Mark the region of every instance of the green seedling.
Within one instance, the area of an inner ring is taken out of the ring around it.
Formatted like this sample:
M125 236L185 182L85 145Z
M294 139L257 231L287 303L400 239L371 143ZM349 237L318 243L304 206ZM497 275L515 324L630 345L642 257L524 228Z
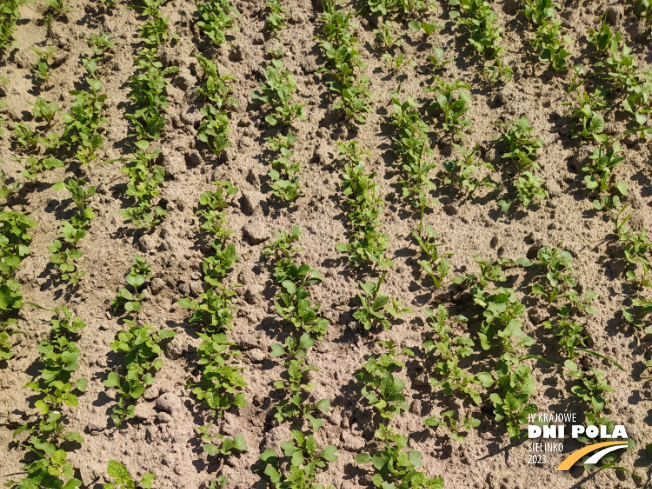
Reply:
M19 121L14 127L13 131L15 138L16 143L20 145L25 148L32 149L36 147L38 143L38 138L32 130L27 126Z
M461 138L463 134L471 129L471 120L463 116L470 110L471 97L468 91L471 87L467 83L460 81L449 83L435 76L436 85L425 88L425 92L433 92L435 95L435 101L426 109L431 113L440 114L442 118L442 127L449 135Z
M286 15L290 13L289 9L283 6L280 0L267 0L267 4L269 11L266 21L267 26L279 39L281 30L286 26L287 19Z
M378 184L374 181L375 173L364 173L364 165L361 160L363 155L371 156L370 152L359 149L357 140L346 143L338 143L341 156L345 156L349 161L340 177L342 181L341 191L349 211L346 215L352 232L348 243L339 243L335 245L335 249L343 253L349 254L349 260L358 266L369 263L384 268L391 266L393 262L385 256L385 251L388 245L389 237L380 230L381 222L380 217L383 211L383 201L378 195Z
M357 464L366 464L371 463L374 469L374 474L372 478L375 487L388 488L438 489L443 489L444 485L443 479L439 477L430 478L425 474L417 469L423 465L421 458L421 452L414 450L406 450L408 438L395 433L391 427L381 424L375 433L374 438L380 447L374 454L361 453L356 456L355 460Z
M16 162L23 167L23 172L20 173L25 177L33 180L37 178L40 173L55 168L60 168L64 166L63 162L57 158L51 157L38 158L33 156L29 156L22 160L16 159Z
M420 0L364 0L364 1L360 8L360 12L365 11L369 11L373 13L379 13L385 16L390 12L391 13L398 11L403 14L407 14L411 12L426 10L431 4Z
M355 73L356 68L364 69L366 66L362 60L359 52L355 46L358 40L352 35L357 26L350 21L352 14L343 12L337 4L337 0L326 0L323 4L324 11L321 19L322 23L322 36L320 46L324 53L327 62L326 66L319 68L318 72L331 75L334 79L327 82L330 90L338 94L342 98L332 107L336 110L344 110L346 116L360 123L364 123L366 119L364 114L373 111L370 103L373 99L369 87L369 81L367 77Z
M432 280L436 287L441 287L449 274L450 270L450 264L447 257L454 255L448 251L440 257L438 248L445 244L439 241L440 235L430 226L426 224L426 235L422 238L417 231L412 231L412 236L416 241L422 252L428 256L428 260L420 260L419 264L421 267Z
M13 46L14 42L13 35L16 28L16 21L20 19L21 15L18 7L23 4L25 0L6 0L0 10L0 52L2 52Z
M238 27L234 25L234 18L240 15L238 11L231 4L229 0L195 0L195 4L201 20L196 22L203 34L211 40L218 48L222 43L226 42L226 34L228 30L239 31Z
M12 480L8 481L5 486L12 488L20 489L28 487L57 487L73 489L82 485L82 481L74 477L74 468L72 463L67 461L67 454L65 450L61 449L56 449L52 444L46 444L37 448L29 447L32 454L36 456L35 460L24 465L22 469L26 474L24 478L17 482Z
M120 215L127 219L131 220L133 224L141 228L152 229L161 222L161 220L168 212L159 205L156 205L155 200L161 191L160 187L165 179L165 170L157 161L161 152L160 147L153 151L149 151L150 142L143 140L135 142L134 157L127 160L127 165L120 170L128 175L130 182L127 186L126 194L135 199L135 205L119 211Z
M275 414L275 419L280 423L291 419L304 418L320 425L324 422L315 418L310 414L317 411L328 412L330 408L330 403L328 399L322 399L313 404L308 402L309 392L315 388L314 382L304 382L310 372L318 371L317 367L306 362L307 349L315 345L315 340L311 338L309 334L303 333L298 340L293 336L286 337L284 345L278 344L271 345L272 357L287 357L284 365L287 369L287 380L273 382L276 388L285 392L284 398L280 401Z
M121 309L128 313L132 312L137 314L140 309L142 303L146 298L144 294L139 292L147 284L145 283L155 276L149 272L153 269L146 263L146 259L135 255L135 265L131 267L129 272L125 278L127 284L131 286L132 290L126 288L121 288L118 292L115 299L110 303L114 313Z
M628 195L628 184L623 181L612 184L612 172L624 158L618 155L623 152L616 142L609 152L603 147L594 149L593 153L589 158L591 162L590 166L583 167L582 171L589 174L583 178L588 189L592 190L596 189L600 192L609 192L610 195L601 195L594 201L593 205L596 210L610 209L616 209L622 206L620 198Z
M406 384L392 373L406 365L395 358L395 354L399 353L411 357L415 357L411 349L404 348L397 352L395 343L388 341L383 341L377 343L389 350L376 358L372 356L363 364L362 369L355 376L362 387L361 394L374 408L381 417L391 419L396 415L409 408L409 404L402 393Z
M596 89L592 95L585 92L578 93L578 106L576 107L569 103L564 103L564 105L570 105L572 109L571 117L573 120L570 127L572 137L576 138L581 136L584 139L592 139L602 144L607 141L608 137L604 132L604 118L596 111L600 110L609 109L604 99L606 95L603 89Z
M222 333L216 334L198 333L202 341L198 349L200 359L201 373L198 383L190 380L186 384L186 389L192 389L192 392L199 401L216 416L220 418L234 407L245 407L246 403L243 392L237 392L247 385L241 373L244 368L226 363L233 359L240 358L239 352L234 349L235 344L227 340L226 335Z
M227 456L232 455L235 451L242 452L246 452L248 448L244 440L243 435L238 435L234 438L229 438L219 434L212 434L211 431L212 425L207 425L198 427L202 440L207 443L203 443L203 450L210 456L214 456L218 455Z
M286 201L291 201L303 195L300 189L300 185L299 174L301 170L299 162L292 162L294 151L290 149L296 138L292 133L288 133L286 136L280 135L273 137L265 138L270 148L277 156L270 161L270 168L268 175L271 181L270 186L274 196Z
M73 375L79 368L77 361L80 351L76 344L78 331L87 325L78 317L73 317L73 313L66 307L55 308L56 319L52 320L52 327L49 339L40 342L36 348L41 354L39 362L43 368L39 371L40 377L36 380L28 383L24 386L43 396L34 403L42 414L47 414L52 410L60 410L63 405L72 406L78 406L77 393L85 392L87 380L81 377L73 383L71 379Z
M527 347L533 345L533 339L525 335L522 330L522 322L518 319L524 315L525 306L516 299L514 290L510 288L498 287L495 293L490 293L479 289L474 291L474 303L482 309L483 320L478 333L482 349L487 350L501 346L505 352L514 353L517 348Z
M541 267L546 272L547 284L537 284L532 286L531 293L544 295L548 298L549 302L554 302L561 292L564 287L576 287L576 282L573 276L573 271L572 267L573 261L571 254L567 251L560 251L561 242L557 248L552 249L548 247L543 247L538 250L537 255L537 260L532 263Z
M484 61L493 60L494 64L485 69L484 73L493 83L503 77L510 81L512 73L511 67L504 64L501 58L504 50L501 44L503 28L497 25L498 17L496 13L488 2L484 0L450 0L450 5L459 9L449 11L450 19L456 19L458 25L464 26L469 34L469 42Z
M534 130L526 116L522 117L509 124L499 122L495 124L500 127L503 133L502 137L502 141L507 150L502 156L503 159L509 159L515 163L519 172L532 168L540 168L534 160L537 151L545 146L540 139L531 136ZM498 137L493 138L498 140Z
M433 69L435 71L441 71L449 63L455 60L455 57L451 56L446 57L444 48L438 47L434 47L432 55L428 56L428 60L432 63Z
M5 173L0 169L0 199L9 200L13 195L19 191L20 187L20 183L15 181L11 182L7 177Z
M282 442L280 446L283 451L283 457L271 449L264 450L259 459L263 462L259 468L269 480L271 485L277 489L288 488L294 488L298 489L302 487L318 489L333 489L333 486L313 485L318 469L324 470L329 462L337 461L337 447L330 445L326 446L322 449L319 449L313 434L306 435L298 430L290 430L292 440Z
M56 102L48 102L41 97L37 97L36 101L32 104L34 108L32 112L33 115L36 120L44 120L48 122L51 122L54 116L59 109L59 107Z
M433 329L437 336L431 340L427 340L422 344L427 357L434 357L436 362L433 366L434 376L428 379L433 387L441 387L445 396L461 393L471 398L476 405L482 405L482 400L476 386L480 385L486 388L492 387L494 380L488 372L480 372L476 374L471 374L459 367L461 360L472 355L475 344L471 338L459 336L450 336L451 327L447 325L449 314L447 309L440 304L436 311L426 309L422 310L428 318L428 323ZM457 316L454 321L465 324L468 320L465 316Z
M145 472L141 478L140 481L136 482L131 475L125 465L113 460L109 460L107 467L107 474L113 479L112 483L103 484L103 489L134 489L138 488L149 489L152 487L152 482L155 477L153 474Z
M392 323L392 319L401 318L404 313L413 313L412 309L403 306L399 301L392 297L387 296L380 294L380 286L385 279L388 273L386 270L377 282L370 281L364 282L360 282L359 287L364 293L357 296L361 303L360 309L353 314L353 318L357 320L366 330L377 329L378 326L382 326L384 330L390 330Z
M528 416L537 412L538 408L534 403L528 403L530 395L535 393L535 381L530 368L524 365L515 365L512 358L503 356L496 366L497 375L496 386L502 388L502 392L498 393L494 392L490 396L494 409L495 422L505 422L507 426L507 431L510 437L519 439L523 437L520 427L528 422Z
M389 50L395 46L400 46L403 39L403 35L396 32L393 22L389 20L385 20L379 27L378 29L374 29L373 32L376 36L377 41L384 49Z
M441 413L441 417L429 417L424 420L424 425L435 428L441 425L444 425L448 427L450 431L450 439L457 441L461 446L465 442L466 435L461 434L479 426L481 422L479 419L469 416L469 418L463 417L457 422L455 410L450 410Z
M623 252L628 265L633 268L626 269L625 274L627 279L636 282L640 285L648 287L652 287L652 281L649 277L650 265L646 257L647 253L652 249L652 243L647 240L646 231L644 227L637 233L629 229L626 224L632 215L628 215L622 221L620 218L627 206L624 206L618 213L615 220L615 233L618 237L619 241L623 243Z
M115 49L116 45L110 33L105 31L100 31L100 34L91 33L86 41L88 46L92 49L95 59L105 60Z
M251 92L252 99L258 100L265 106L269 107L269 114L265 117L265 121L271 126L292 124L296 119L301 120L305 120L306 116L303 111L304 104L296 103L292 103L293 93L296 92L296 83L292 74L289 70L283 70L283 62L280 60L273 59L271 64L267 67L265 75L266 82L261 83L260 90L255 90Z
M543 323L546 329L554 329L554 335L559 337L558 344L566 350L566 355L568 359L573 360L579 356L578 349L586 349L587 346L585 342L590 336L586 331L583 326L575 322L561 319L554 324L550 321L544 321Z
M418 33L422 32L426 37L428 37L433 33L439 30L443 30L443 27L438 25L434 22L428 23L430 22L413 20L413 21L408 22L408 26L414 33Z
M431 208L437 201L429 196L429 191L435 187L429 176L430 171L436 166L434 161L428 162L424 160L435 154L430 147L430 139L428 135L429 127L420 117L416 104L410 96L405 102L400 103L397 96L393 93L392 102L394 111L390 118L396 134L391 138L398 158L395 164L403 171L404 179L400 181L404 197L409 197L413 208L419 212L421 223L425 209Z
M103 383L105 387L116 388L116 403L113 407L111 417L118 428L127 420L135 417L135 403L154 382L154 375L163 365L163 359L159 357L162 352L161 343L174 337L176 333L170 330L163 330L155 332L153 328L145 324L137 325L129 321L129 330L118 333L115 341L111 342L110 347L114 352L125 355L123 359L125 374L121 375L115 372L110 372L107 379Z
M201 208L194 213L204 220L200 227L219 240L224 240L230 237L233 233L233 231L225 227L227 223L226 212L222 211L231 205L232 196L238 193L238 189L231 182L225 181L214 181L211 183L217 187L216 192L208 191L201 194L200 199L200 204Z
M39 49L35 47L30 48L37 54L38 58L36 66L34 69L34 74L35 78L34 81L37 86L48 85L50 73L50 61L51 59L57 51L57 49L53 47L49 47L44 49Z
M461 146L453 143L453 147L462 155L461 159L446 161L441 165L444 167L443 180L446 185L454 185L460 190L466 192L469 197L480 187L488 187L496 190L499 186L488 176L478 179L473 176L480 166L486 168L495 173L495 169L492 164L476 158L475 155L479 148L479 142L475 146L467 151Z
M591 374L578 369L577 365L572 360L567 360L564 365L568 370L567 375L571 377L578 378L580 383L571 387L571 391L590 406L589 414L592 414L594 419L598 417L599 413L606 407L608 407L608 399L605 394L615 390L608 384L604 378L605 372L601 370L591 367Z
M18 268L21 262L30 252L29 247L32 237L28 230L37 226L36 222L32 220L25 214L15 211L0 211L0 286L4 280L14 278L16 269Z

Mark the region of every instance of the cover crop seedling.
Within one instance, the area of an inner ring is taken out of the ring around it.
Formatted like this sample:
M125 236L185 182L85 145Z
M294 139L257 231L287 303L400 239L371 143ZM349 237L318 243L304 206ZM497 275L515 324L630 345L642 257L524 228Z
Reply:
M404 348L397 352L395 344L390 341L382 341L377 343L389 350L378 357L371 356L362 366L362 370L354 375L361 386L361 393L383 418L392 419L395 415L407 410L410 406L402 393L406 384L392 373L406 365L394 357L398 353L411 357L415 357L411 349Z
M235 31L239 31L238 27L234 25L235 18L241 14L230 4L229 0L195 0L195 4L201 20L197 24L201 29L203 34L207 37L218 47L226 41L226 36L227 30L232 29Z
M125 276L126 283L132 287L131 291L127 288L121 288L118 292L115 299L110 303L114 313L121 309L128 313L133 312L137 314L140 309L142 303L146 298L144 294L139 291L154 275L150 273L152 269L146 262L146 259L135 255L135 265L131 267L129 273Z
M283 69L283 63L281 60L273 59L271 65L267 66L265 76L266 82L261 83L260 90L255 90L251 92L252 99L258 100L264 105L269 107L269 114L265 116L265 121L271 126L292 124L296 119L301 120L305 120L306 116L303 112L303 108L306 104L292 103L293 93L296 92L296 83L291 72Z
M337 461L337 447L330 445L326 446L322 449L319 448L313 434L306 435L298 430L290 430L292 440L282 442L280 446L283 451L283 456L279 455L275 450L267 449L260 455L260 459L263 463L259 468L274 486L278 489L284 488L293 489L309 488L322 489L333 489L333 486L313 485L318 469L324 470L329 462Z
M361 160L363 155L371 156L370 152L359 149L357 140L346 143L338 143L340 150L340 155L346 157L348 161L340 177L342 181L341 191L349 211L346 215L352 232L348 243L337 243L334 248L341 252L349 254L349 260L358 266L365 264L373 264L383 269L392 266L392 261L384 255L388 244L389 237L380 230L383 202L378 195L378 184L374 181L375 173L364 173L364 164Z
M462 393L471 398L476 405L480 406L482 402L480 395L476 386L491 387L495 381L488 372L480 372L476 374L468 373L459 366L462 359L470 357L476 344L468 337L450 335L451 327L447 325L449 314L447 309L440 304L436 311L426 309L422 310L428 318L428 323L433 329L437 336L431 340L427 340L422 344L427 357L434 357L436 362L433 366L434 376L428 379L433 387L441 387L445 396ZM469 320L463 316L457 316L454 321L465 323Z
M380 287L389 272L385 271L377 282L370 281L364 282L360 282L359 286L363 293L357 296L361 303L360 309L353 314L354 319L358 320L365 330L370 330L378 326L382 326L384 330L390 330L392 321L389 317L393 319L399 318L405 313L411 313L413 310L402 305L399 301L392 297L387 296L380 294Z
M443 117L442 124L442 128L451 136L461 138L465 132L471 129L471 124L470 119L463 117L470 108L471 98L468 91L471 87L467 83L460 81L449 83L435 76L436 85L425 88L425 92L433 92L435 96L435 100L428 108L428 112L439 114Z
M150 489L152 486L152 482L155 477L153 474L145 472L141 478L140 481L136 482L131 475L125 465L113 460L109 460L107 467L107 474L113 479L112 483L103 484L103 489L134 489L139 488Z
M408 438L397 433L390 427L381 424L373 436L379 448L373 454L363 453L358 454L355 459L357 464L365 464L372 463L374 474L372 478L375 487L423 489L444 489L444 480L439 477L430 478L425 474L417 469L423 465L421 458L421 452L414 450L407 450Z
M118 428L127 420L135 417L135 403L154 382L154 375L163 365L163 359L158 356L162 351L160 344L164 341L172 338L177 334L172 330L164 330L155 332L153 328L145 324L138 325L128 320L129 330L118 333L115 340L110 345L111 349L117 353L123 354L123 361L125 374L121 375L115 372L110 372L107 379L103 382L105 387L116 388L116 405L113 407L111 417Z
M334 79L327 82L330 90L340 95L341 99L332 107L336 110L343 109L347 117L352 118L357 122L364 123L366 119L364 114L372 111L370 103L373 99L369 87L369 79L365 76L355 74L356 69L365 69L366 67L360 56L360 52L356 49L357 39L352 35L357 26L350 21L352 14L343 12L339 6L337 0L325 0L323 4L324 12L320 19L323 23L322 28L322 40L320 46L324 53L327 60L327 66L319 68L318 72L330 74Z

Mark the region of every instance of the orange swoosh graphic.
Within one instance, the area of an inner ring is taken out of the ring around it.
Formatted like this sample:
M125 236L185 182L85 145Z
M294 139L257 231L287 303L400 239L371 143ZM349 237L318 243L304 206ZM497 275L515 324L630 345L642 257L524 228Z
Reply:
M609 442L604 442L591 445L583 448L574 452L561 463L555 470L567 470L571 468L575 462L576 462L585 455L589 453L600 449L601 448L615 445L619 444L624 445L628 443L625 441L613 441Z

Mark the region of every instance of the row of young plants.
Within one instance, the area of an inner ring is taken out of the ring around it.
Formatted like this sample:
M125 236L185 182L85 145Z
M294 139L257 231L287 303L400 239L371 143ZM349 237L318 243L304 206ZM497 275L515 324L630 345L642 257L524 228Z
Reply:
M160 138L166 123L163 111L169 104L166 93L166 86L170 83L169 76L178 72L178 66L165 66L159 55L159 48L170 40L178 36L169 33L168 28L169 18L161 16L160 9L169 0L151 0L137 7L139 13L147 19L139 28L139 35L142 45L133 59L136 72L127 80L131 91L129 97L135 106L125 116L129 121L133 132L128 136L137 138L131 147L133 157L118 159L127 163L121 169L129 178L126 194L133 199L132 205L120 211L121 215L132 222L136 227L151 230L160 223L167 212L160 204L161 185L165 178L164 168L159 162L161 148L155 147L152 143Z
M100 79L100 75L114 46L107 33L91 34L87 42L93 54L82 58L82 64L86 72L83 81L85 89L69 91L74 98L69 111L59 114L65 126L61 135L52 130L56 114L61 110L56 102L50 102L39 95L33 104L32 113L34 120L45 124L34 129L19 121L13 128L15 149L28 156L13 158L23 168L22 176L30 180L35 180L43 171L64 166L64 161L58 158L62 152L75 151L75 157L86 166L98 157L97 152L103 147L102 126L108 121L103 115L107 95L101 92L103 85ZM7 195L8 197L20 188L19 184L14 184ZM47 63L41 70L47 74Z
M0 366L12 358L13 336L22 333L17 326L18 320L23 304L23 295L20 290L22 285L16 277L16 273L22 261L30 252L29 246L32 240L30 230L38 225L25 213L14 211L1 211L0 216Z
M200 110L203 118L198 129L198 139L206 145L210 151L219 156L223 150L230 146L228 136L231 129L229 123L229 111L231 106L237 104L237 100L231 95L233 91L229 84L236 80L232 75L220 73L215 56L213 59L206 58L195 52L196 58L201 66L204 73L204 80L198 92L205 99L205 104ZM196 2L199 19L198 24L203 35L212 41L214 47L218 49L226 40L226 35L229 29L234 30L238 29L233 23L235 17L239 16L239 12L232 6L228 0L222 0L217 2Z
M317 367L309 363L307 357L317 341L323 340L330 321L319 315L320 303L313 303L310 298L310 288L324 281L322 275L316 270L303 263L297 263L299 254L302 250L294 245L302 233L296 225L289 231L276 231L276 240L264 247L262 257L274 263L273 275L277 290L274 306L283 323L291 326L292 330L282 343L271 345L271 355L276 358L283 358L285 370L282 380L274 382L274 387L282 394L274 416L278 423L291 422L300 427L290 431L292 439L281 443L282 455L269 447L260 456L260 462L255 469L261 472L274 487L286 487L290 488L309 487L333 489L332 485L314 484L319 469L326 470L328 462L337 460L336 447L331 445L320 448L315 437L325 422L318 415L330 411L330 400L317 398L310 392L317 386L310 380L311 373L318 371ZM301 429L306 422L310 425L308 430Z
M39 373L36 379L26 384L24 388L30 388L38 398L34 403L40 414L36 421L23 425L14 431L13 438L23 438L18 445L30 454L31 461L27 462L23 468L25 475L19 481L11 480L6 485L13 488L42 487L62 487L72 488L82 486L81 481L75 477L76 468L66 459L70 453L78 448L85 441L79 433L66 429L69 422L64 407L78 407L78 396L85 392L87 380L83 378L76 378L75 372L80 368L78 362L80 350L77 344L80 332L86 325L80 318L76 316L65 306L55 308L49 338L40 342L36 347L41 356L38 361ZM20 434L27 433L26 437Z
M202 238L199 243L210 252L202 260L202 270L205 292L200 293L198 299L184 298L179 300L178 304L193 311L187 322L196 325L201 342L197 349L199 378L187 380L186 388L190 389L198 401L215 417L221 419L226 413L247 405L242 389L247 385L241 372L243 368L238 363L240 356L237 345L228 339L228 332L232 327L236 307L233 303L237 284L228 281L228 275L232 267L238 259L234 243L229 241L234 232L228 226L226 210L232 205L233 197L238 191L231 182L213 182L216 187L216 191L207 191L201 194L197 214L201 221ZM203 449L210 456L219 456L222 460L228 456L248 450L242 434L230 439L216 431L211 423L198 427L203 442ZM210 480L210 487L224 487L228 482L225 476L219 475L217 479Z

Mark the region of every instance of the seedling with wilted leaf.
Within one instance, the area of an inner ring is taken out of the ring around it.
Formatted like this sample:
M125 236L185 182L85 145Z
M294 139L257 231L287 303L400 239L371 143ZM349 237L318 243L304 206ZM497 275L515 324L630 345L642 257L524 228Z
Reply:
M140 481L136 482L131 475L126 467L122 464L113 460L109 460L107 467L107 474L113 479L113 483L108 483L103 486L103 489L134 489L141 486L144 489L150 489L152 486L152 481L155 477L153 474L145 472Z
M365 464L372 463L375 472L372 479L376 487L389 488L443 489L444 485L443 479L439 477L431 478L417 469L423 465L421 459L421 452L414 450L407 450L408 438L395 433L391 427L381 424L375 433L374 438L380 447L374 454L364 453L358 454L355 459L357 464Z
M410 313L414 310L404 306L395 298L380 294L380 287L389 272L385 271L377 282L370 281L364 282L360 282L359 285L364 294L357 294L362 306L352 315L363 326L365 330L370 330L382 326L384 330L390 330L392 323L392 319L401 318L404 313Z

